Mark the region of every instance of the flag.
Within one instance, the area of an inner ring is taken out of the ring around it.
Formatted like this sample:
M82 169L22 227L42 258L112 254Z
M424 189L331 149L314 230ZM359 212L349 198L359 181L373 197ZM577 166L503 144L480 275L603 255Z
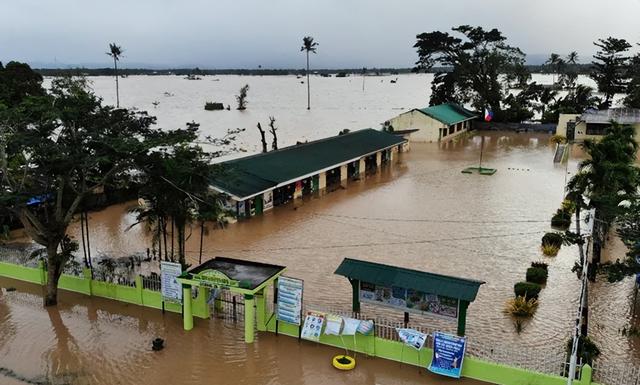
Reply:
M486 108L485 109L484 119L486 122L490 122L492 120L493 116L493 112L490 110Z

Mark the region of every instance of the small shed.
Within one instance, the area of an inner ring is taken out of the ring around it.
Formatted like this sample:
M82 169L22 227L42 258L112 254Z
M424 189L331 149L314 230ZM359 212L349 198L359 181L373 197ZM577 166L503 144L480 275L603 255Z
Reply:
M214 288L227 289L233 293L243 294L244 298L245 318L245 342L251 343L254 339L255 329L255 303L254 296L264 297L264 291L268 286L273 285L286 268L282 266L236 259L223 257L215 257L190 270L177 279L183 286L183 325L185 330L191 330L193 326L193 317L191 307L192 287L197 287L209 290Z
M409 269L361 260L345 258L334 273L347 277L352 285L353 294L352 299L354 312L360 312L360 302L368 302L383 306L391 307L404 311L408 318L408 313L429 314L448 318L452 320L457 320L457 332L461 337L465 333L467 309L470 303L474 301L480 286L486 282Z
M472 128L472 121L478 117L478 114L454 103L446 103L444 104L422 108L417 108L410 110L390 119L383 124L387 127L392 127L394 131L417 130L417 132L411 134L410 140L416 142L432 142L450 139Z

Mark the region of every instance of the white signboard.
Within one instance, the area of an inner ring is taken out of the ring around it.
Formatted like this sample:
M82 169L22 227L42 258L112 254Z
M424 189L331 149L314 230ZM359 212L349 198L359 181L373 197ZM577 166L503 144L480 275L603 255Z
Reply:
M325 314L313 311L308 311L305 320L304 325L301 332L301 338L313 341L319 341L323 326L325 321Z
M277 320L297 325L301 325L301 317L303 293L303 280L292 278L282 276L278 278L277 316Z
M170 302L182 302L182 285L175 279L182 274L182 267L180 263L176 263L163 261L161 263L161 289L163 300Z
M272 209L274 204L273 201L273 191L268 191L264 193L263 198L264 203L263 206L263 211L266 211Z

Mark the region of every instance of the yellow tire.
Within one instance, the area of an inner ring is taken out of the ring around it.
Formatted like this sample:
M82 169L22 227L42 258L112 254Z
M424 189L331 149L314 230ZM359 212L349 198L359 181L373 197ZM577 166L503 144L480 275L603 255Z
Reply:
M343 355L338 355L333 358L333 366L338 369L340 370L344 370L345 371L354 369L356 364L355 359L349 356Z

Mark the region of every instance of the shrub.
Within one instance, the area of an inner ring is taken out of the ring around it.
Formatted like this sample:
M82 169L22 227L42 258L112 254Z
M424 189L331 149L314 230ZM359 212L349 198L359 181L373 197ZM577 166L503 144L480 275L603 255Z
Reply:
M563 241L563 237L561 233L555 232L547 232L542 238L542 245L553 245L558 247L559 249L562 245Z
M531 267L527 270L526 274L526 278L527 282L530 282L540 284L545 284L547 280L548 276L548 271L544 269L536 267Z
M224 110L224 106L222 103L212 102L206 102L205 105L204 109L209 111L214 110Z
M550 143L557 144L561 144L566 143L566 137L561 135L556 134L552 136L551 136L550 140L549 138Z
M550 245L544 244L541 247L541 249L544 255L549 256L556 256L558 253L560 249L560 248L554 245Z
M510 299L507 302L505 308L504 313L517 317L531 317L536 312L538 305L538 301L534 298L528 299L523 296L517 296L516 298Z
M576 203L568 199L564 199L561 205L561 210L571 214L574 214L576 209Z
M556 213L552 217L551 222L551 226L556 228L565 230L569 228L571 224L571 214L559 208Z
M522 296L528 298L538 298L539 292L541 291L541 287L539 284L531 282L519 282L514 285L514 291L516 296Z
M587 364L592 365L593 359L597 358L600 354L600 351L596 344L588 337L580 336L578 343L578 357L582 358L583 363ZM569 338L566 349L567 355L570 355L571 353L573 343L573 339Z
M546 271L548 271L548 265L546 262L540 261L535 261L531 263L531 267L534 267L543 269Z

